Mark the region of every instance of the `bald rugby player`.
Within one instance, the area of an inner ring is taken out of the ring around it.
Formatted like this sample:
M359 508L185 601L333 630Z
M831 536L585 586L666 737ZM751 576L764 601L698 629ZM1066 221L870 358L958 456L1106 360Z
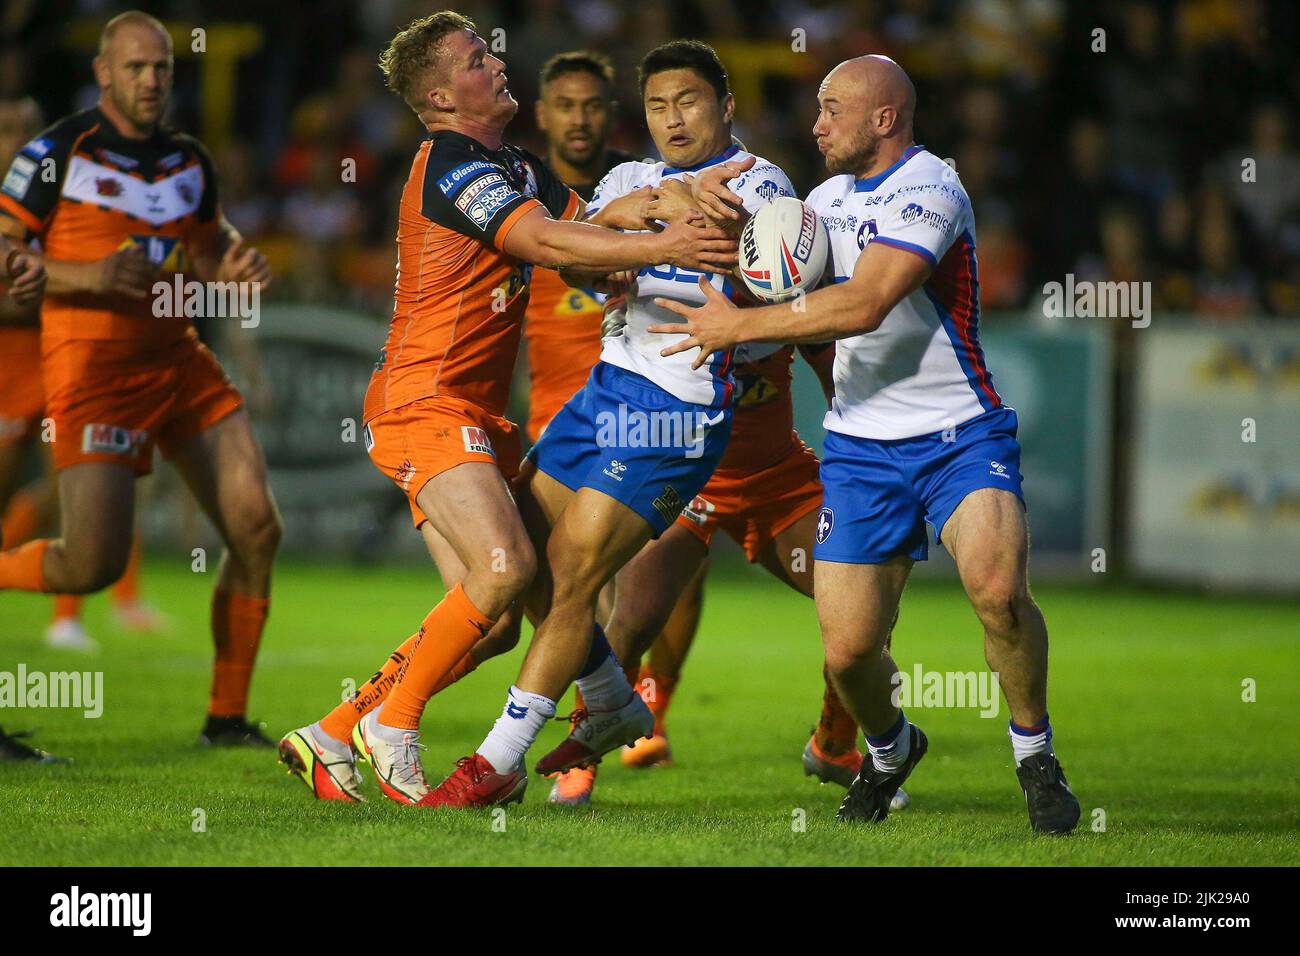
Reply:
M983 631L986 662L997 675L1010 712L1009 735L1031 825L1037 833L1067 833L1077 825L1080 808L1055 754L1047 706L1048 630L1028 586L1028 528L1021 486L1016 414L996 391L978 339L979 306L974 219L969 197L951 168L914 141L915 90L905 72L886 56L863 56L840 64L822 81L814 135L832 176L806 199L821 216L830 234L835 284L807 295L799 311L782 304L738 313L727 299L707 290L708 302L696 309L665 299L660 303L685 321L661 325L656 331L687 336L663 349L668 355L698 346L700 359L746 342L814 342L837 339L834 391L821 477L826 491L815 540L815 592L829 672L844 702L865 731L869 754L838 813L841 820L882 821L897 790L926 753L929 741L892 700L898 670L885 645L912 564L927 557L926 521L952 556ZM740 199L717 177L695 183L702 208L737 218Z

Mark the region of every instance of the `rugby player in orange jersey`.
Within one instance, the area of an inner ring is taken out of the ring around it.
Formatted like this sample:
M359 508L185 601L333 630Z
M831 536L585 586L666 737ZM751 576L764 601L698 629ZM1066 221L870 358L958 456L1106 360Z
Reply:
M13 327L7 323L29 321L31 313L38 307L46 281L45 271L39 257L27 253L23 247L0 235L0 336ZM35 760L41 762L53 762L59 759L38 748L34 748L22 742L21 738L27 734L8 735L0 726L0 761L19 760ZM14 398L0 380L0 391L4 405L0 407L0 430L14 419L6 418L10 400ZM31 408L30 396L18 395L17 406L24 412L16 419L22 424ZM0 434L0 456L5 455L7 446ZM5 533L0 523L0 538Z
M160 125L173 81L171 37L156 19L132 10L107 22L93 69L101 94L96 106L63 119L19 151L0 190L0 230L11 237L39 239L49 279L41 314L45 410L53 425L63 533L58 539L39 539L0 553L0 588L78 594L98 590L121 576L132 550L136 478L151 471L154 445L171 459L227 545L215 581L211 626L216 650L208 717L199 741L216 745L273 746L245 716L248 688L267 613L272 562L282 529L268 486L264 461L237 393L210 352L200 344L183 309L156 298L155 284L183 273L205 281L266 284L271 275L264 256L245 245L219 211L214 166L198 141Z
M659 233L623 235L580 221L586 204L533 154L503 142L503 132L519 107L507 87L504 63L490 52L471 21L448 10L415 21L397 35L379 60L389 86L415 111L430 134L418 149L400 204L398 235L399 264L393 321L365 399L365 444L373 462L409 496L413 520L436 557L444 540L464 571L443 580L453 586L353 701L345 701L322 721L291 732L281 740L280 759L322 799L360 800L353 749L344 736L350 724L357 751L371 764L386 797L416 805L430 792L418 756L420 719L430 696L468 670L476 643L494 640L537 572L536 552L523 519L536 517L526 494L516 503L507 481L517 473L521 452L518 428L503 418L533 263L574 270L575 281L668 261L696 270L729 271L736 262L736 242L723 231L685 220Z
M20 472L39 436L44 415L39 314L38 303L22 308L0 302L0 510L6 530L0 538L0 550L18 546L55 524L58 511L58 492L51 444L40 442L42 475L19 489ZM29 98L0 101L0 169L7 169L16 155L45 125L38 104ZM112 589L114 615L120 626L139 631L157 630L161 618L156 611L138 600L139 545L137 540L127 570ZM53 599L53 616L45 635L47 643L59 649L94 651L98 645L86 632L80 621L81 597L60 594Z
M613 68L603 54L582 50L556 54L543 65L540 75L540 97L536 103L536 121L547 142L546 162L560 179L588 203L597 184L611 168L623 162L636 161L636 156L606 146L615 111ZM572 287L554 270L536 267L533 273L524 329L530 377L528 434L534 442L550 419L583 385L600 356L603 299L591 290Z

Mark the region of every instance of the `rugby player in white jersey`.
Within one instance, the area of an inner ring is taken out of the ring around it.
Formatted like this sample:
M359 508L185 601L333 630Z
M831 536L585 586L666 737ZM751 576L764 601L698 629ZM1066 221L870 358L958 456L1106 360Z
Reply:
M894 793L927 751L927 739L891 699L897 668L884 645L911 566L927 557L926 520L955 560L964 588L984 629L986 661L997 674L1009 708L1011 742L1033 829L1062 834L1075 828L1081 810L1055 755L1047 707L1047 629L1028 587L1028 530L1021 488L1016 412L1004 404L993 385L978 339L979 310L974 221L969 198L952 169L913 140L915 92L903 69L885 56L864 56L840 64L822 82L814 134L832 176L807 197L829 230L835 283L806 296L799 310L781 304L739 312L712 288L701 308L662 298L656 303L686 320L651 329L677 337L663 349L664 355L692 354L701 362L750 342L813 342L836 339L835 391L821 471L825 494L817 531L815 592L829 672L842 699L864 729L870 753L839 811L840 820L884 820ZM703 209L741 219L740 197L726 187L727 176L743 173L735 164L697 176L692 188Z
M575 678L586 705L565 742L538 762L536 771L546 775L597 761L603 754L653 733L654 716L630 685L593 615L599 591L647 542L665 532L707 482L728 443L735 387L731 354L660 356L662 338L648 333L649 326L674 317L654 302L658 296L695 305L706 301L699 281L720 296L743 296L730 276L703 274L667 264L640 269L626 298L626 326L603 341L601 357L583 388L555 415L528 456L536 468L529 485L551 528L546 554L553 585L550 602L500 717L476 753L458 762L456 770L429 796L431 805L470 807L519 797L525 779L524 756L546 722L555 716L556 702ZM778 195L793 195L793 188L781 169L741 149L730 134L734 105L723 66L711 47L682 39L647 53L637 70L648 121L664 159L656 163L626 162L609 171L588 205L588 221L633 232L647 229L645 187L652 187L663 222L674 218L670 182L730 160L753 160L752 169L733 184L744 208L751 212ZM690 199L684 187L676 199Z

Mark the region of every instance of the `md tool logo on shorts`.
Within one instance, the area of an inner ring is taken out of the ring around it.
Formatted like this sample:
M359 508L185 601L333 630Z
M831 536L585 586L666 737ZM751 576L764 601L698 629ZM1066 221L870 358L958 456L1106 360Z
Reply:
M88 453L102 453L120 455L133 455L148 439L148 432L144 430L132 430L117 426L102 424L88 424L83 430L82 451Z
M832 532L834 524L834 514L832 509L824 507L819 511L816 527L816 540L818 544L824 543L829 537Z
M485 454L496 457L485 430L481 428L472 426L461 426L462 433L465 450L469 452Z

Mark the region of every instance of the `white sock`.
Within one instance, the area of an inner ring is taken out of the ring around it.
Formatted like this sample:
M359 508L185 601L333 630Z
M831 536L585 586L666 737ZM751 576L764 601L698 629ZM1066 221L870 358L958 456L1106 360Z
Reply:
M866 736L866 740L873 765L878 770L891 773L902 768L910 753L910 724L901 710L898 720L888 733L879 737Z
M1054 749L1052 744L1053 736L1049 718L1045 717L1041 724L1032 728L1019 727L1013 721L1009 722L1008 732L1013 748L1014 758L1017 765L1030 756L1041 753L1053 753Z
M628 683L624 672L612 653L590 675L578 678L576 682L578 688L581 692L588 709L594 711L606 711L617 710L628 703L635 691Z
M511 686L503 712L477 752L489 762L497 772L507 772L516 768L522 761L525 754L548 721L556 715L556 702L540 695L523 692L517 686Z
M315 741L324 749L337 756L352 760L352 755L351 745L340 742L323 730L319 722L311 724L309 730Z

